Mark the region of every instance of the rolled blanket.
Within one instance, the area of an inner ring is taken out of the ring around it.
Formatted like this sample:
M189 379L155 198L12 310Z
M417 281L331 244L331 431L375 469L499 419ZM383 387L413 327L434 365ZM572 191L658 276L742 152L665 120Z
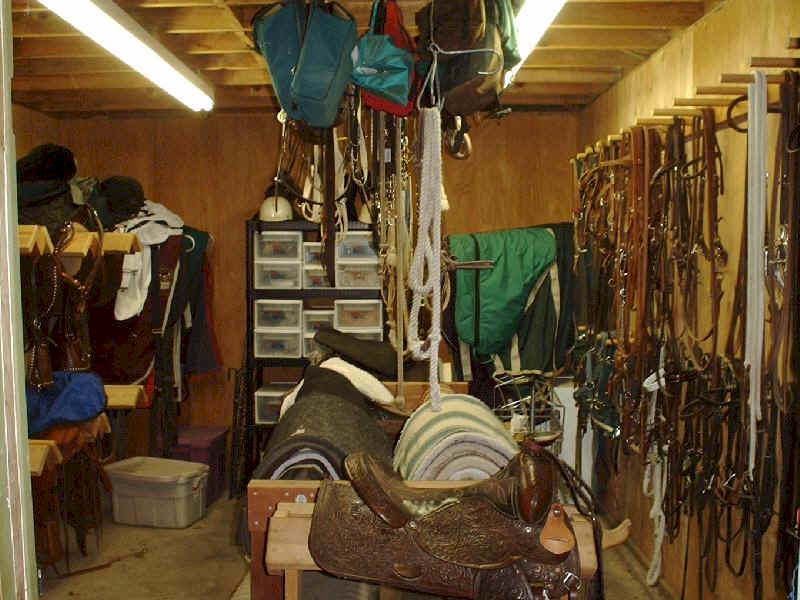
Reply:
M407 480L474 480L488 478L506 465L519 451L518 445L502 423L486 405L476 398L466 395L453 394L441 396L441 411L434 412L429 401L424 403L408 418L395 448L393 467Z

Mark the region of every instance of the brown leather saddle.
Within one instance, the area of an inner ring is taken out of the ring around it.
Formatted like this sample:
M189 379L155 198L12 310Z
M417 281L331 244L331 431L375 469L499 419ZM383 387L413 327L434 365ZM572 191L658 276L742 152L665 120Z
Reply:
M309 540L310 553L320 567L334 575L447 596L493 600L554 598L578 592L580 567L574 532L562 507L554 502L556 471L553 457L534 444L526 444L509 465L491 478L471 485L428 489L408 487L387 464L365 453L350 454L344 463L352 485L341 482L324 482L316 502Z

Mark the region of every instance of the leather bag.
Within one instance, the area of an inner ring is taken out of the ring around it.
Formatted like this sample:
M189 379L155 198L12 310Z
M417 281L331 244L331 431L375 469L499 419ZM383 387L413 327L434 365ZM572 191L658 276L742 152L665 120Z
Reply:
M402 16L396 3L392 0L385 2L374 0L368 32L360 39L354 53L353 81L364 90L389 102L402 111L409 103L414 72L414 54L408 50L413 44L402 25ZM384 28L384 33L378 33L378 15L384 12L388 21L389 5L391 5L392 25L395 35L390 35ZM382 3L385 10L380 10Z
M290 90L293 77L300 55L305 27L305 3L301 0L287 0L289 1L265 6L255 14L251 22L255 44L266 60L272 84L281 106L291 119L301 119L301 114L297 107L292 103Z
M459 55L445 63L440 63L438 73L445 102L445 108L451 115L469 115L488 108L497 103L503 88L503 65L501 39L497 26L493 24L487 24L486 33L482 41L476 48L487 50L483 52L475 52Z
M357 42L357 32L355 19L345 8L336 2L324 5L318 0L313 0L302 46L290 89L291 100L301 119L313 127L326 128L334 125L346 87L350 81L353 67L351 53ZM345 16L338 16L332 12L337 7Z
M486 11L484 0L437 0L431 21L432 2L428 4L415 14L415 20L419 29L421 42L419 46L426 49L432 39L442 50L449 51L467 50L473 48L486 36ZM455 57L441 54L439 60L447 62ZM434 28L431 36L431 23Z

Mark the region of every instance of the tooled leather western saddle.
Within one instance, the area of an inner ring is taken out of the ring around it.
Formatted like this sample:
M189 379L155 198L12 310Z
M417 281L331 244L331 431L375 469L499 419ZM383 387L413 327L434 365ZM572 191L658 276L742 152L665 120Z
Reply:
M574 532L562 506L554 502L557 469L554 457L533 443L525 442L522 450L506 467L491 478L468 486L427 489L409 487L387 464L365 453L350 454L344 463L352 485L340 482L324 482L316 502L309 539L309 549L318 566L334 575L447 596L491 600L535 600L576 594L581 586L579 556Z

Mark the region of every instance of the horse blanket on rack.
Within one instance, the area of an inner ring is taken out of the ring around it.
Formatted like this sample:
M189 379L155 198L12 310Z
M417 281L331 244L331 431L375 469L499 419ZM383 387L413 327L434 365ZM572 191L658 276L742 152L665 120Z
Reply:
M459 271L450 278L454 284L456 302L446 311L443 321L447 340L454 358L456 378L473 382L469 391L488 403L492 401L494 383L490 376L497 370L556 372L566 364L568 352L575 342L574 303L576 279L572 269L574 258L573 223L559 223L536 228L536 232L547 231L552 244L546 251L553 250L551 262L542 269L540 261L532 266L530 276L537 278L531 287L502 287L502 277L485 275L480 276L481 271ZM513 272L524 271L524 255L504 254L499 261L481 252L480 259L495 260L495 267ZM476 338L473 322L481 322L481 331L488 329L497 315L501 315L502 334L492 332L491 348L485 338L477 345L471 342ZM462 236L451 236L451 253L460 261L474 259L475 253L459 254L454 249L453 238ZM455 248L469 248L463 239L458 239ZM479 237L512 233L525 230L512 230ZM513 268L504 266L511 260L517 261ZM523 303L518 300L528 290ZM476 289L476 275L481 285ZM472 306L474 315L467 313Z

